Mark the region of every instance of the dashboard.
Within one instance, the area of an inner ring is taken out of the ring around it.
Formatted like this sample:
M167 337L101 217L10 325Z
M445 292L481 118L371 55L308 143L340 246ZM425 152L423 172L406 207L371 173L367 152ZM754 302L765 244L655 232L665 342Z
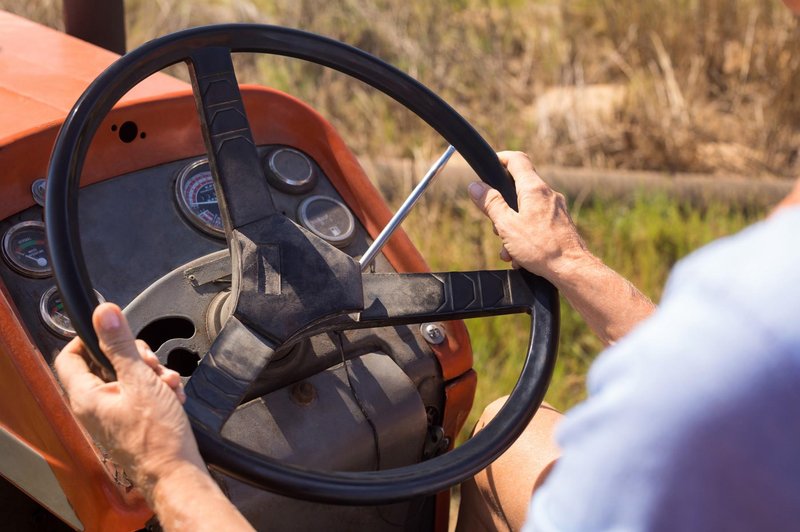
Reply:
M185 357L199 360L224 321L219 295L226 293L230 285L230 266L216 194L206 157L198 156L152 167L83 187L79 199L79 220L81 240L91 278L101 300L115 302L125 309L135 333L149 343L166 364L188 377L191 373ZM36 181L30 193L38 204L0 222L2 257L0 274L37 346L48 361L75 335L58 294L47 254L43 217L42 181ZM355 258L360 257L372 241L318 165L308 154L286 145L260 145L259 152L275 204L280 212ZM393 271L386 258L379 254L372 266L373 271ZM162 346L170 339L169 329L190 342L170 342L176 356ZM189 288L190 295L170 281L170 272Z

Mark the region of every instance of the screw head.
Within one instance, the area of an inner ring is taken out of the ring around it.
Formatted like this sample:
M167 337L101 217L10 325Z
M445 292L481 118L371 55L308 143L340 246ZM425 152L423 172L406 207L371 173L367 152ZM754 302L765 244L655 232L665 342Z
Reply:
M436 345L443 343L447 337L444 329L439 323L425 323L420 326L420 331L423 337L429 344Z

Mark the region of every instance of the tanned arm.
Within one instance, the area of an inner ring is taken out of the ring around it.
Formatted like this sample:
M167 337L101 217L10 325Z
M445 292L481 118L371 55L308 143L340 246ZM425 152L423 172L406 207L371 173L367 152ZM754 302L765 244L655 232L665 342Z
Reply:
M654 304L628 281L590 253L580 236L567 210L564 196L553 191L539 176L527 155L517 152L500 152L499 157L514 179L517 191L519 212L512 210L503 199L499 192L482 183L472 183L468 190L474 202L491 220L503 244L500 254L502 259L547 279L554 284L606 345L614 343L652 313L655 308Z

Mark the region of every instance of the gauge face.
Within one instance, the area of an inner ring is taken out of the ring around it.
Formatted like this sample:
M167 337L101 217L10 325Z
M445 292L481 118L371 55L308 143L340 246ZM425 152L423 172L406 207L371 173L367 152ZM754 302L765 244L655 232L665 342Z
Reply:
M310 191L316 185L317 177L310 159L300 151L290 148L279 148L270 154L267 159L267 177L271 184L286 192L297 194Z
M40 316L44 324L54 333L65 338L70 338L75 337L76 333L72 326L70 318L66 314L61 297L57 289L54 285L44 293L40 301ZM105 302L104 298L96 291L94 292L100 302Z
M182 212L191 223L203 231L213 236L224 236L224 230L215 188L212 176L206 158L195 162L186 167L181 173L176 183L176 198Z
M41 278L50 276L52 272L47 250L44 224L36 221L20 222L7 231L3 238L2 249L4 258L11 268L24 275L35 278Z
M353 216L346 205L336 199L324 196L316 195L303 200L298 209L298 216L302 224L313 233L338 247L343 247L350 243L355 231L355 221Z

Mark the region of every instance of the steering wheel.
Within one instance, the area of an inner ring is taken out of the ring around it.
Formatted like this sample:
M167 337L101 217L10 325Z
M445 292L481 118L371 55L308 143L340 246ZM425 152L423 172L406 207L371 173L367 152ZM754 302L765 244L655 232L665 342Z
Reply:
M363 51L324 37L291 29L264 25L230 24L190 29L154 40L118 59L91 84L71 110L57 138L48 173L46 220L51 258L61 296L72 323L96 363L113 376L113 367L100 349L90 316L98 303L88 275L80 243L77 212L80 175L91 139L105 116L126 92L146 77L180 61L187 62L232 261L232 314L187 384L185 408L207 465L245 482L292 497L328 503L365 505L388 503L441 491L474 475L503 453L526 427L543 398L555 363L559 322L558 294L549 282L527 272L517 270L402 274L362 273L357 261L299 226L275 209L258 157L233 68L231 52L259 52L294 57L329 67L361 80L398 101L428 123L458 150L482 180L500 191L508 203L516 209L515 186L491 148L463 118L439 97L404 73ZM483 430L454 451L414 465L377 472L320 472L279 463L220 436L224 423L240 404L250 383L257 378L281 344L323 331L395 325L514 313L531 313L531 338L521 375L505 406ZM281 269L281 256L303 256L307 269Z

